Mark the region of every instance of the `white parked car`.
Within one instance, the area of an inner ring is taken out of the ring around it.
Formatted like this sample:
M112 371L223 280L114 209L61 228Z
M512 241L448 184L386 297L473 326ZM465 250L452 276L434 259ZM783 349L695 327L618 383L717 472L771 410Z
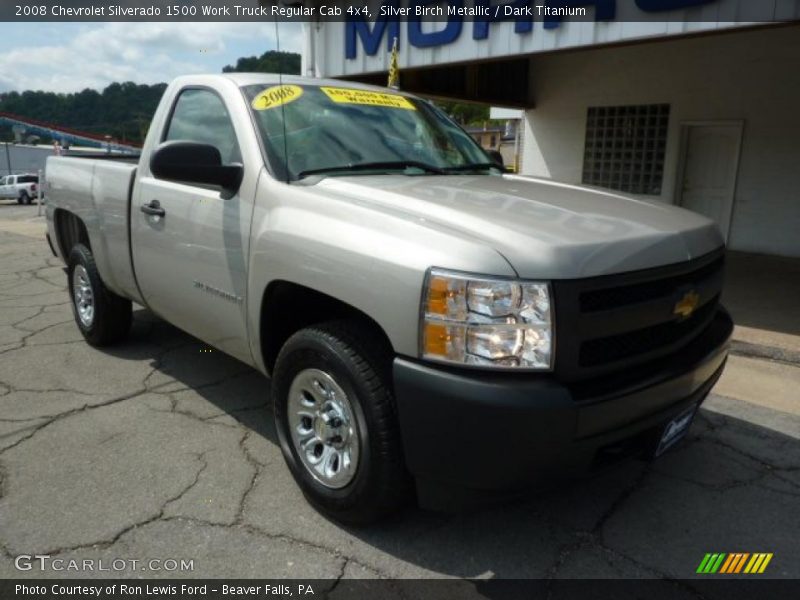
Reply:
M21 174L17 175L10 175L0 178L0 199L16 199L19 204L32 204L38 194L39 178L37 174Z

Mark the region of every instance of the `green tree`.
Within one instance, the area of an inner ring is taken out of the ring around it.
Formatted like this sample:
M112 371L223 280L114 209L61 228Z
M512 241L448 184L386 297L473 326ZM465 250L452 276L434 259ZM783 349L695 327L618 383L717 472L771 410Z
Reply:
M278 73L295 75L299 75L301 71L301 55L296 53L270 50L266 52L259 57L256 56L244 57L238 59L235 65L228 65L223 68L223 72L227 73L234 72L251 72Z
M437 101L437 105L455 120L462 125L471 125L482 124L489 120L489 106L480 104L451 102L447 101Z
M40 91L11 92L0 94L0 112L6 112L23 117L102 136L109 135L114 139L135 143L142 143L148 126L167 84L146 85L126 82L113 83L100 92L88 88L76 93L64 94Z
M142 143L146 135L151 119L166 88L166 83L149 85L126 82L114 82L101 91L86 88L79 92L66 94L31 90L0 93L0 111L31 119L102 136L108 135L117 140L135 144ZM235 65L224 67L223 72L259 72L299 74L301 69L301 58L299 54L287 52L268 51L260 56L243 57L238 59ZM13 138L10 126L0 124L0 138L9 139Z

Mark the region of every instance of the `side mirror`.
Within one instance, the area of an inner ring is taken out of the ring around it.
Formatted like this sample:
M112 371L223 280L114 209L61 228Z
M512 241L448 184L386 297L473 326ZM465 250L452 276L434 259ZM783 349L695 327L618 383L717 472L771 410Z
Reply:
M242 164L223 165L219 150L214 146L202 143L183 141L169 141L161 144L154 151L150 160L150 168L153 175L157 178L181 182L220 186L224 190L230 192L236 192L241 184L244 170Z
M486 152L490 159L500 167L505 170L504 160L502 154L497 150L487 150Z

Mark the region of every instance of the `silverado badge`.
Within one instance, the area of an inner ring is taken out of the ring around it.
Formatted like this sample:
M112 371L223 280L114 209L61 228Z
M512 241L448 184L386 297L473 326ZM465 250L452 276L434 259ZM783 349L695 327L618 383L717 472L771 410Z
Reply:
M690 290L685 293L675 305L673 310L673 314L678 315L683 319L690 317L694 312L698 306L700 298L696 291Z

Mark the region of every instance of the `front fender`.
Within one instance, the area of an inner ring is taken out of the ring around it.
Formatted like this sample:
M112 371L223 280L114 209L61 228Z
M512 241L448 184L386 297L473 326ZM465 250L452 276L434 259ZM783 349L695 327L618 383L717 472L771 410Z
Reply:
M418 352L418 328L422 288L426 272L431 266L511 277L515 276L513 269L499 253L476 240L465 239L452 230L438 228L406 214L389 212L369 203L335 195L311 186L289 185L262 177L257 197L252 232L249 275L248 325L253 353L266 371L261 355L260 322L261 299L270 282L280 280L298 284L328 295L356 308L377 322L389 339L396 353L415 357Z

